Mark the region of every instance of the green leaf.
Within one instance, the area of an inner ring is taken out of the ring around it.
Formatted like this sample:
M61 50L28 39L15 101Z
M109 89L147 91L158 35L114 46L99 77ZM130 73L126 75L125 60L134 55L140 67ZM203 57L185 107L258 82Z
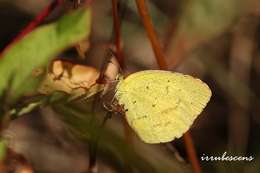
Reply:
M0 60L0 95L2 95L6 88L10 88L9 92L11 93L10 100L13 101L24 94L28 92L34 91L38 85L40 78L32 75L32 70L39 68L43 68L46 66L50 59L54 58L56 55L65 49L82 40L88 36L90 32L90 23L91 21L90 10L85 8L81 8L63 17L57 22L40 27L35 30L27 35L22 40L18 42L5 52L3 56Z

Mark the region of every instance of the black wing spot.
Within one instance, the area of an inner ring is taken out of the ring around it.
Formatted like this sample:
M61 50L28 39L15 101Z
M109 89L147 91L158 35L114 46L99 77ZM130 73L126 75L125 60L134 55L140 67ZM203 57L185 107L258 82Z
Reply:
M146 86L146 89L149 89L149 86Z
M131 102L134 104L136 104L136 101Z
M143 116L141 116L134 119L135 120L140 120L145 119L149 116L145 115Z
M153 104L152 107L155 107L156 105L157 104Z
M171 80L167 80L168 84L170 81Z

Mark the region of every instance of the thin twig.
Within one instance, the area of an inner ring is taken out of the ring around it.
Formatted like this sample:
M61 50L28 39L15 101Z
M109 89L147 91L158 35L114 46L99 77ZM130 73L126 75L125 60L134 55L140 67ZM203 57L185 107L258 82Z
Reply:
M123 72L124 70L125 72L125 66L123 54L121 40L122 42L121 33L121 27L119 13L118 4L118 0L112 0L112 8L113 14L114 28L115 36L116 54L117 58L119 62L120 66ZM125 138L128 143L132 143L131 131L129 127L127 122L124 119L123 124L124 128L124 132Z
M189 132L186 132L184 135L184 139L186 151L192 166L193 170L194 173L200 173L202 172L200 166L200 164L196 155L196 151L192 140L192 137L191 137Z
M27 25L12 41L2 50L0 54L0 58L2 57L3 53L7 50L16 42L20 40L27 34L30 32L36 27L43 22L44 19L57 7L62 4L63 0L54 0L49 4Z
M160 68L160 69L167 70L168 68L167 64L164 57L162 50L160 46L159 40L156 35L153 25L146 6L145 4L145 0L136 0L136 2L140 16L141 16L142 20L148 36L152 45L153 50L158 64ZM192 141L192 139L188 131L184 135L184 140L186 148L186 153L187 151L188 156L193 168L193 172L196 173L202 173L198 159L196 155L196 151Z
M119 14L118 5L118 0L112 0L113 21L114 25L115 39L116 53L116 57L123 72L126 70L123 54L121 40L122 42L121 33L121 27ZM127 143L131 145L132 141L131 131L125 118L123 122L124 131L124 135ZM132 172L132 168L129 164L128 162L124 162L124 172L130 173Z
M112 0L112 6L113 20L115 36L115 40L116 52L117 58L120 65L123 70L125 67L124 61L123 58L123 54L121 44L122 46L121 42L122 38L121 37L121 28L119 15L118 10L118 0Z
M164 56L160 45L159 40L156 35L152 22L150 17L144 0L136 0L137 8L138 6L138 11L140 15L145 28L148 36L150 40L155 56L158 64L160 68L166 70L168 67L164 58Z

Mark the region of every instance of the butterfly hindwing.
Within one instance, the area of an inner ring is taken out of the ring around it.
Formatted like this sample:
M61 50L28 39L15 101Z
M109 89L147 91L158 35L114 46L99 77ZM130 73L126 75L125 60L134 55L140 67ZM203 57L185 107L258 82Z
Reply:
M148 143L154 143L167 142L180 137L188 130L195 119L207 104L211 95L211 92L207 85L200 80L187 75L165 71L153 70L143 71L132 74L118 84L117 88L116 97L120 104L123 105L126 112L126 117L129 124L136 132L142 140Z

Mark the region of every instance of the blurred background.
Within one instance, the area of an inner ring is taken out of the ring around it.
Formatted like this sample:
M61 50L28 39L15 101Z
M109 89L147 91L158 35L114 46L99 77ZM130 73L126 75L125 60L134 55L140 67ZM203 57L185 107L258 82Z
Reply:
M211 156L221 156L225 152L234 156L253 156L254 160L250 162L200 161L202 172L219 173L234 172L258 173L260 169L260 109L259 95L260 94L260 1L256 0L191 0L187 1L175 0L147 0L146 2L170 70L192 75L198 77L207 83L211 88L213 95L207 107L197 119L190 130L197 153L198 159L204 154ZM97 159L96 170L103 173L129 172L166 173L193 172L187 156L182 138L166 144L154 145L144 144L127 128L123 116L115 115L102 127L101 123L106 113L101 107L97 106L95 114L92 110L93 98L86 102L79 101L69 105L59 104L52 106L42 107L13 121L4 135L10 142L10 148L23 156L26 161L38 172L49 173L80 173L87 170L91 154L90 146L97 146L94 139L101 133L98 144ZM129 73L146 69L158 69L152 49L136 7L135 1L129 0L120 0L119 10L122 27L124 60ZM88 41L89 47L85 54L86 58L82 60L74 49L68 50L59 56L63 58L75 59L100 69L104 61L107 48L113 43L113 23L111 5L111 1L100 1L94 0L90 6L92 10L92 30ZM2 23L0 29L0 49L4 48L34 16L50 2L49 0L0 0L0 19ZM72 8L73 3L68 0L46 19L44 23L52 22Z

